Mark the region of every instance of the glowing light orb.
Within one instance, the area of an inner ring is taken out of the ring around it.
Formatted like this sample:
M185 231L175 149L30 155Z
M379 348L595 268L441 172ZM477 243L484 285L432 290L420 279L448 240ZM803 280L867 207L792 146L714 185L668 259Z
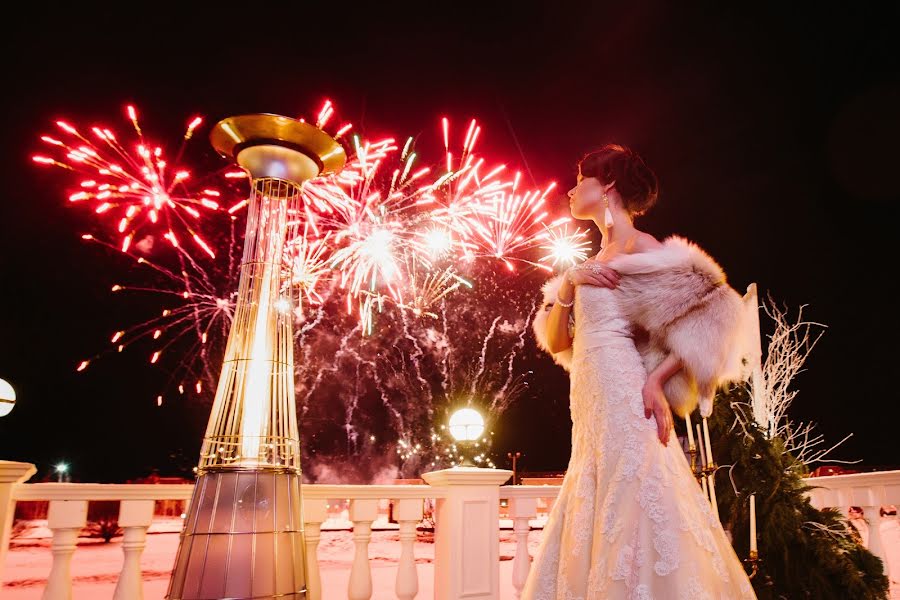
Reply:
M13 388L9 383L4 380L0 379L0 417L3 417L9 414L15 406L16 398L15 390Z
M479 439L485 429L483 417L475 410L470 408L465 408L457 411L452 415L449 421L449 427L451 435L458 441L473 441Z

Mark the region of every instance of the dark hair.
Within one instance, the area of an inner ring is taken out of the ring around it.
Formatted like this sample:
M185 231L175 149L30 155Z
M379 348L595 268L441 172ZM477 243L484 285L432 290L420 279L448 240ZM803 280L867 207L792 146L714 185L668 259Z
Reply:
M584 156L579 163L579 171L583 177L594 177L605 184L614 183L617 190L630 214L641 215L651 208L656 203L658 196L658 183L656 175L645 163L641 157L628 148L615 144L607 144L600 149Z
M896 508L891 507L889 508L881 507L879 512L881 517L888 516L893 516L897 514L897 512Z

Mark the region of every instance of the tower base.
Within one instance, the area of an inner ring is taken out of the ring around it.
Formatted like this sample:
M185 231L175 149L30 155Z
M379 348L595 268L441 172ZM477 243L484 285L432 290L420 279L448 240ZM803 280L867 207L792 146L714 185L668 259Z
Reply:
M267 470L228 470L205 472L198 478L188 510L167 595L168 600L253 600L274 598L296 600L307 598L306 564L300 489L300 474Z

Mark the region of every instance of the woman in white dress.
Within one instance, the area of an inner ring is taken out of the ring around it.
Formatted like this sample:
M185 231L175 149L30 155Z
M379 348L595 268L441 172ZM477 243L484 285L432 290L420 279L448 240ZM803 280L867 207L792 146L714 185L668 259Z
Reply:
M543 533L543 538L521 597L526 600L674 599L685 600L756 598L747 575L693 475L673 431L673 410L682 415L699 405L703 414L710 414L714 392L729 370L740 321L741 299L727 284L719 266L698 247L676 236L661 242L634 227L633 219L655 204L658 189L655 175L636 154L620 146L608 145L581 160L577 185L569 193L572 216L595 221L602 234L601 253L544 285L545 302L533 325L540 345L571 373L572 453L562 488Z

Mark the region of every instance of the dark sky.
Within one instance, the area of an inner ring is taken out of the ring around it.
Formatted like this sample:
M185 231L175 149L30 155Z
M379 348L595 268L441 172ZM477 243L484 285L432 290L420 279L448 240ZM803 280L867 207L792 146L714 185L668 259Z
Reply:
M434 126L439 115L477 116L485 128L485 149L527 167L538 182L553 180L569 185L578 156L609 140L629 145L642 154L661 179L661 202L640 224L658 237L676 233L695 239L720 261L739 292L752 282L792 308L808 303L807 316L830 327L798 380L794 419L817 422L829 441L854 433L839 453L840 458L862 458L867 466L898 466L897 321L894 296L897 182L900 171L900 41L897 8L824 8L825 3L744 3L739 10L716 3L593 3L591 8L547 2L544 6L527 3L421 3L407 9L358 11L349 4L263 3L241 12L155 4L95 12L80 6L61 9L35 4L35 14L9 24L3 36L5 121L2 147L5 188L0 205L0 376L14 384L21 400L13 413L0 421L0 458L34 461L45 475L57 459L71 460L77 480L112 481L143 475L154 465L171 471L169 455L180 451L186 464L194 464L209 409L203 405L160 411L150 402L161 376L135 359L105 362L79 375L73 365L97 348L127 315L108 291L116 267L78 239L85 218L65 205L58 177L31 165L38 138L58 118L121 123L121 106L135 101L147 121L176 135L189 115L201 112L211 121L245 112L310 113L327 97L365 133L416 133ZM497 457L515 448L525 453L521 469L563 469L569 449L565 376L547 361L538 366L544 394L524 397L506 413L511 426L497 442Z

